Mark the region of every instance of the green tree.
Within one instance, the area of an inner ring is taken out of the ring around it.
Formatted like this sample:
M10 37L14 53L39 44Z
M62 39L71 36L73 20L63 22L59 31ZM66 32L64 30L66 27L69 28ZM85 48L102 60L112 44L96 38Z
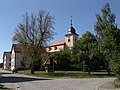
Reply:
M94 35L91 33L87 31L85 34L83 34L81 38L79 38L81 39L77 41L74 46L72 51L73 55L75 58L73 58L73 61L72 61L77 68L81 68L82 66L82 65L86 64L87 66L87 68L90 75L91 68L93 65L93 63L95 59L93 59L97 56L98 48L98 44L96 39ZM83 67L84 69L84 66Z
M29 14L27 12L24 16L23 14L23 22L22 22L18 24L15 32L12 39L14 41L25 46L26 49L24 51L24 55L23 55L25 60L28 60L31 70L31 74L34 74L35 66L35 62L37 62L38 59L40 63L41 63L41 59L37 57L41 57L41 53L44 53L42 52L46 50L42 50L44 49L44 47L48 41L52 39L54 35L53 28L54 20L53 22L54 18L54 17L49 14L50 13L43 10L40 11L36 14L27 15Z
M70 56L70 52L69 52L66 50L63 51L62 49L62 51L54 53L55 63L56 61L55 68L55 69L60 70L70 70L71 69L70 65L71 65L70 59L71 60Z
M113 59L113 53L117 52L118 51L119 53L119 48L120 36L119 32L120 32L118 29L116 24L115 23L115 16L112 12L111 14L111 10L109 4L110 3L106 3L106 4L101 11L102 15L97 14L96 16L97 20L96 24L95 25L95 30L98 42L100 46L100 49L103 54L103 55L105 58L106 66L108 70L108 74L110 74L110 66L109 68L110 61L114 60Z

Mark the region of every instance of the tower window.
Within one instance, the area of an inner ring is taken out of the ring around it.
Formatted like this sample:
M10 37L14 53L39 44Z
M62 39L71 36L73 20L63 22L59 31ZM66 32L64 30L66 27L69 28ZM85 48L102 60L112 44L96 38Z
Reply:
M75 36L75 38L75 43L77 40Z
M76 38L75 41L76 43Z
M75 43L77 41L77 37L75 35Z
M68 42L70 42L70 37L68 37Z
M70 42L70 39L68 37L68 42Z

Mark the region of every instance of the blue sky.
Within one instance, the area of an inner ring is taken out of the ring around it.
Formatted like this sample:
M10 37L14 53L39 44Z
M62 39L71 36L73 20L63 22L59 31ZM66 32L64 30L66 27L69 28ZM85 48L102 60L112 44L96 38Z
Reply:
M50 12L51 15L55 16L55 20L54 30L57 34L54 38L53 42L54 41L64 39L64 36L67 32L69 28L70 24L70 17L72 14L73 18L73 25L76 30L76 31L80 36L87 31L92 31L90 32L94 33L94 25L96 21L95 13L100 13L101 8L102 9L106 2L108 2L110 5L112 12L116 14L116 22L119 28L120 26L120 0L0 0L0 42L0 62L2 62L3 52L5 51L9 51L11 50L12 42L12 37L15 31L15 29L18 23L22 22L22 16L25 12L32 13L37 13L39 9L40 10L45 10L49 12Z

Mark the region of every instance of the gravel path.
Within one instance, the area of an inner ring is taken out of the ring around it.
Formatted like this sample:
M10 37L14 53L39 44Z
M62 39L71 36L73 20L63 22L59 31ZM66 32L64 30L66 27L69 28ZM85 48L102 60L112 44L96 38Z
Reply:
M115 78L93 78L77 79L64 79L66 78L62 79L64 78L58 79L52 79L40 78L26 75L20 74L13 74L9 72L3 71L5 70L0 70L0 72L4 72L3 77L2 75L1 83L5 85L6 84L12 85L14 89L15 87L16 89L17 90L120 90L120 89L116 89L112 88L100 87L102 86L106 86L107 83L113 82Z

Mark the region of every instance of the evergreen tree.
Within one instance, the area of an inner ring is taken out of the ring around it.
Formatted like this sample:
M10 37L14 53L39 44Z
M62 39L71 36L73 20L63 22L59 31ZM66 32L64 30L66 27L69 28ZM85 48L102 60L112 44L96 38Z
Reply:
M100 49L103 54L103 55L105 58L106 66L108 70L108 74L110 74L110 62L114 60L116 56L116 58L118 58L117 56L117 52L118 54L120 49L119 45L120 41L120 36L119 32L120 33L119 29L118 29L116 24L115 23L115 14L111 13L111 9L110 8L109 3L106 3L106 4L101 11L102 13L102 15L97 14L96 16L97 20L96 24L95 25L95 30L97 38L99 44L101 49ZM114 57L112 56L115 55Z

